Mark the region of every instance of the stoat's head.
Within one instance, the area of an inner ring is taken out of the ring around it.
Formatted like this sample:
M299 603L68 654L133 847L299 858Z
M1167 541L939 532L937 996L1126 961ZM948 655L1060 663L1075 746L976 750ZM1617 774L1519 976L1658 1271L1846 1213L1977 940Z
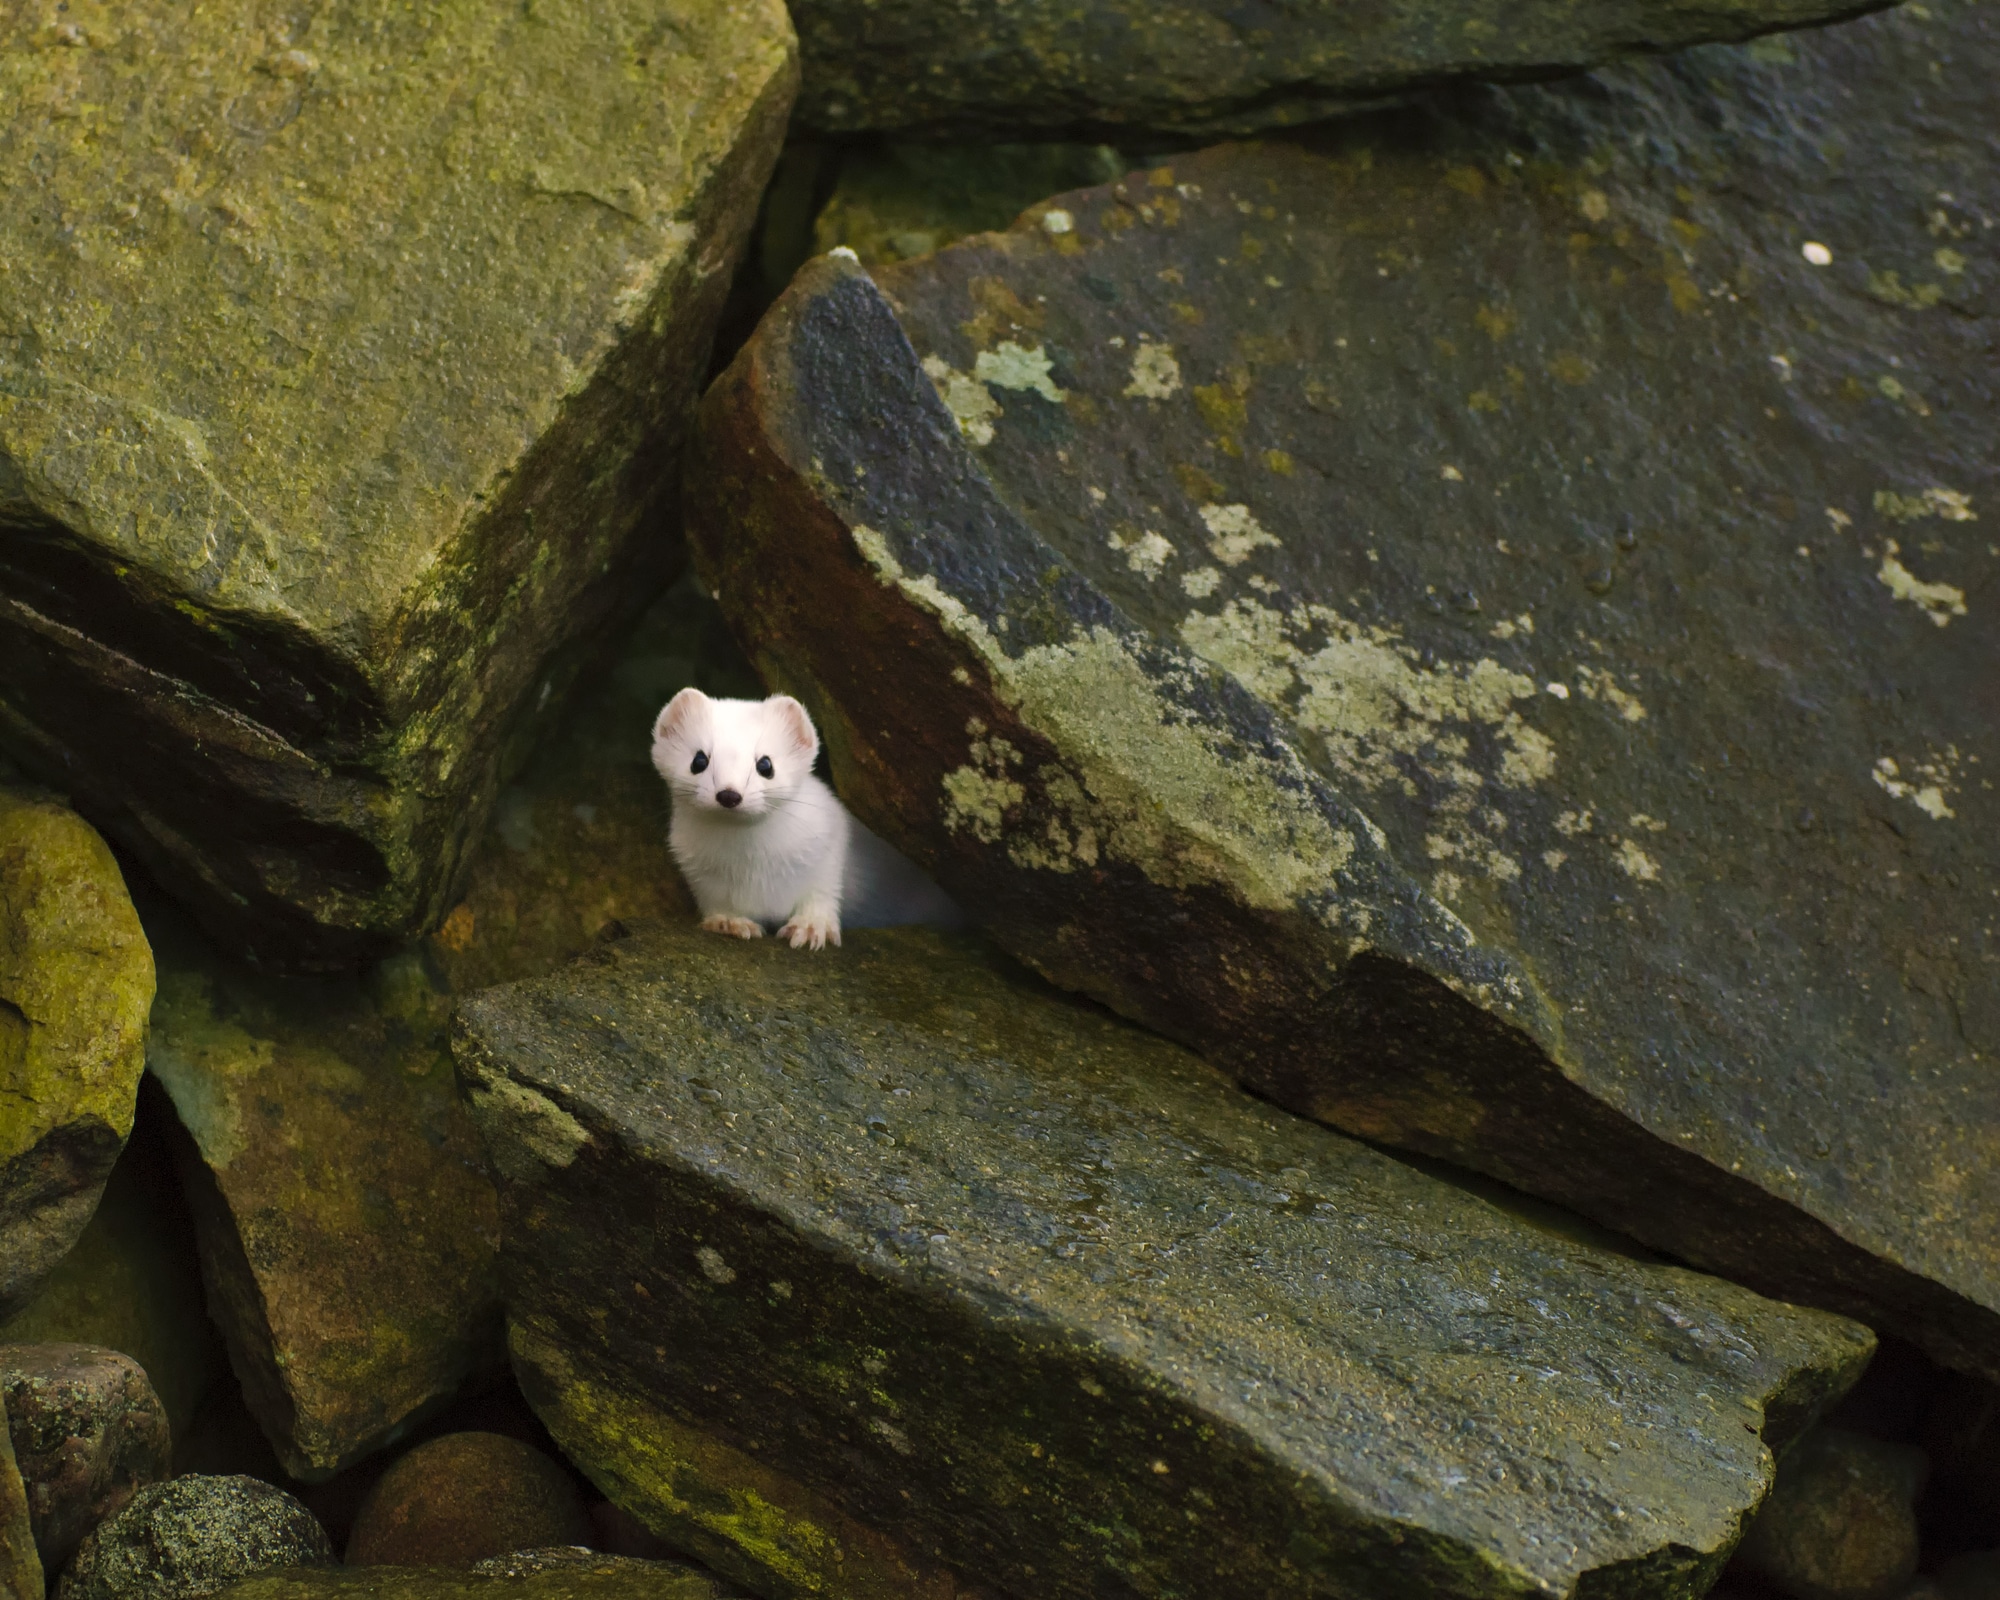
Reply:
M705 811L745 819L759 818L785 802L810 773L819 745L818 735L803 705L788 695L774 695L762 701L710 698L695 688L681 690L660 712L653 727L652 760L673 791L676 804L690 804Z

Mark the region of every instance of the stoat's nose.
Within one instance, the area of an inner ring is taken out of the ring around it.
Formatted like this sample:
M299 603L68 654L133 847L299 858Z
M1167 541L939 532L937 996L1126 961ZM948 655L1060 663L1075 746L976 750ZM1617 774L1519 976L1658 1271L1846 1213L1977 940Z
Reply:
M725 789L718 791L715 798L722 807L732 809L741 804L742 796L739 792L733 789Z

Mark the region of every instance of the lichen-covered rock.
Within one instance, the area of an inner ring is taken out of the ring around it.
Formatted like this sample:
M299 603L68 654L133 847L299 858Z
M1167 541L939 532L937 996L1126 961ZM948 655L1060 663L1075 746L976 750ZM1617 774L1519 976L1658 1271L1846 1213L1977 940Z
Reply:
M351 1570L316 1568L252 1578L222 1591L225 1600L729 1600L737 1594L710 1575L680 1563L635 1560L591 1552L543 1551L486 1562L471 1571L378 1568Z
M539 1451L515 1439L489 1432L460 1432L433 1439L407 1453L381 1477L358 1512L345 1556L348 1565L462 1567L524 1549L585 1544L592 1530L582 1496L568 1472Z
M1781 1461L1775 1486L1744 1539L1736 1560L1792 1600L1892 1600L1914 1574L1921 1546L1914 1502L1923 1485L1926 1466L1921 1450L1824 1425L1809 1432Z
M330 1562L334 1557L324 1529L298 1500L271 1485L249 1477L190 1475L142 1490L123 1511L91 1533L64 1574L54 1600L202 1600L253 1574Z
M770 1600L824 1593L950 1596L961 1578L1028 1595L1693 1595L1714 1575L1770 1481L1771 1453L1856 1374L1873 1341L1857 1324L1781 1305L1719 1281L1574 1244L1342 1136L1249 1098L1178 1047L1021 980L977 942L916 929L857 935L822 960L668 924L604 946L555 975L462 1001L457 1058L504 1184L512 1350L523 1388L571 1459L663 1536Z
M1544 0L1407 0L1363 8L1322 0L1249 11L1215 0L793 0L804 67L798 114L800 126L837 135L882 129L930 136L1156 132L1213 134L1302 123L1455 77L1543 78L1627 55L1816 24L1872 9L1871 0L1620 0L1581 7Z
M0 740L30 768L52 773L224 942L270 965L348 964L441 917L517 734L548 706L613 616L628 615L679 557L671 520L680 442L726 287L781 134L796 78L794 37L778 0L552 0L531 6L358 4L327 9L78 0L64 12L14 11L0 27L0 98L20 109L0 133L0 430Z
M138 1362L115 1351L85 1345L0 1345L0 1384L14 1455L26 1488L37 1550L47 1571L60 1571L92 1528L119 1511L143 1488L169 1475L173 1443L165 1410Z
M67 806L34 791L0 786L0 1318L17 1311L76 1241L89 1220L132 1123L154 981L152 957L117 864L102 839Z
M361 980L307 981L265 978L224 959L178 916L148 905L161 973L148 1064L171 1100L185 1135L178 1143L211 1315L222 1329L243 1394L289 1472L305 1480L327 1476L372 1450L421 1409L453 1393L475 1364L498 1351L497 1208L477 1134L458 1099L441 1024L450 1002L425 975L420 951L403 954Z
M18 1471L6 1419L4 1402L0 1402L0 1600L44 1600L45 1574L38 1555L25 1485Z
M1857 1313L1953 1365L2000 1373L2000 940L1991 893L2000 828L2000 631L1984 613L2000 579L1994 235L1980 219L2000 215L2000 12L1950 0L1751 50L1714 49L1557 88L1495 92L1303 144L1223 147L1036 208L1016 227L868 277L838 260L810 265L705 401L689 528L705 575L766 678L813 708L844 796L1039 971L1199 1048L1268 1097L1352 1131L1475 1167L1766 1291Z

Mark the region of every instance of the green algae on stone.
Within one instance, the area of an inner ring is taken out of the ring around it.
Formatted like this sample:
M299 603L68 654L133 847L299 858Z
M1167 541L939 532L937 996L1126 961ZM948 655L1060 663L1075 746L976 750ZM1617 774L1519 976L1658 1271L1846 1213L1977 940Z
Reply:
M117 864L103 840L69 808L36 791L0 786L0 1318L17 1312L83 1233L132 1124L155 980L152 956Z
M1043 1596L1698 1595L1712 1579L1771 1481L1773 1455L1858 1373L1874 1343L1864 1328L1708 1278L1575 1244L1376 1151L1250 1098L1181 1049L1020 977L978 942L915 929L859 934L821 959L668 924L598 948L557 975L472 996L459 1007L458 1064L502 1177L510 1315L517 1370L567 1451L627 1508L676 1538L687 1515L753 1504L752 1473L789 1483L924 1560L1003 1592ZM775 1576L770 1548L747 1542L724 1572L772 1596L856 1594L830 1559ZM790 1521L789 1558L811 1558L810 1519ZM709 1440L706 1467L682 1442Z
M1250 9L1213 0L794 0L804 72L797 121L818 133L897 132L927 137L1164 134L1214 134L1301 124L1455 78L1515 79L1554 76L1629 55L1819 24L1876 8L1873 0L1605 0L1586 6L1540 0L1411 0L1360 7L1331 0Z
M477 1135L460 1104L440 1029L449 1001L426 977L414 952L358 980L276 980L236 967L171 912L149 911L162 971L148 1060L182 1124L181 1169L195 1224L210 1312L221 1327L245 1398L288 1472L307 1481L327 1476L385 1443L497 1354L497 1207Z
M487 1570L310 1568L246 1579L218 1592L216 1600L725 1600L734 1592L693 1567L580 1552L577 1561L558 1563L530 1552L510 1563L482 1563ZM505 1569L518 1566L519 1576Z
M0 1600L44 1600L45 1576L34 1539L28 1493L18 1468L3 1401L0 1401Z
M225 943L270 967L354 964L442 917L507 761L611 622L630 615L681 558L673 510L681 442L723 297L781 135L796 80L795 41L778 0L538 0L532 5L366 3L319 9L74 0L61 14L34 7L0 21L0 98L15 109L0 138L0 527L0 741L29 769L55 776Z
M1752 50L1714 48L1556 88L1489 91L1290 142L1222 147L1035 207L1016 226L868 276L838 261L812 264L705 401L688 523L700 567L765 676L813 708L844 795L1038 971L1197 1047L1267 1097L1356 1133L1477 1168L1710 1269L1897 1330L1946 1363L2000 1376L2000 926L1992 893L2000 819L1995 517L1993 299L2000 18L1951 0ZM1937 296L1878 293L1888 272Z

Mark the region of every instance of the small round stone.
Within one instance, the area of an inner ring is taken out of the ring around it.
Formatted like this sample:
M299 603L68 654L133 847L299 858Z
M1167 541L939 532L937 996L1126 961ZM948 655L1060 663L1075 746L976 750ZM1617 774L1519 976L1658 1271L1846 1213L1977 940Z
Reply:
M583 1499L569 1473L547 1456L520 1441L496 1433L466 1432L446 1435L414 1448L383 1475L358 1512L345 1557L349 1565L462 1567L521 1550L589 1544L593 1529Z
M1808 263L1817 267L1829 266L1832 260L1832 253L1826 245L1817 241L1808 241L1802 247L1802 255Z
M1913 1505L1928 1470L1923 1451L1823 1425L1798 1442L1780 1463L1775 1485L1739 1549L1737 1561L1793 1600L1893 1600L1914 1575L1919 1553L1919 1532Z
M238 1580L270 1570L332 1563L333 1549L325 1531L307 1508L279 1489L250 1477L190 1475L140 1490L127 1506L84 1540L57 1589L57 1600L196 1600L217 1593Z

